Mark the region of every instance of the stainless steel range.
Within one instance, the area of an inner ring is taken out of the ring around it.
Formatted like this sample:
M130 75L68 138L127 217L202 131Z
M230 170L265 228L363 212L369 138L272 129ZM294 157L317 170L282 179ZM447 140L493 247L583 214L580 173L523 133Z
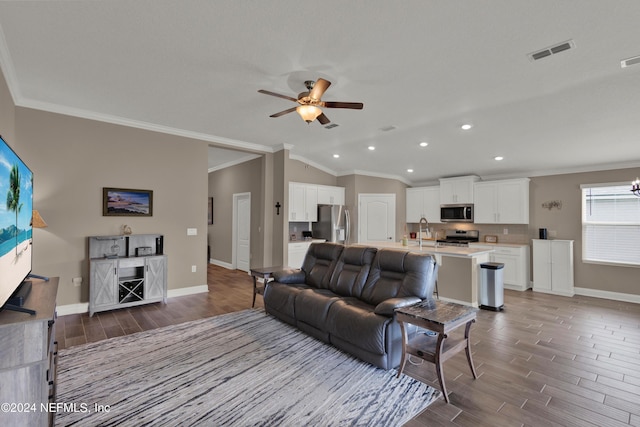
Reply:
M438 239L437 242L440 246L445 246L464 247L468 246L470 242L479 242L479 230L447 230L446 235L444 239Z

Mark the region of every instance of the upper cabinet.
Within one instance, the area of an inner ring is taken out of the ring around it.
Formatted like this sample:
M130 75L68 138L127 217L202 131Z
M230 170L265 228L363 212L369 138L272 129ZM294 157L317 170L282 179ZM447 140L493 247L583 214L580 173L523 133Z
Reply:
M406 223L418 223L422 217L426 218L429 223L440 223L440 186L434 186L430 187L406 188Z
M318 187L315 185L290 182L289 185L289 221L305 222L308 221L317 221Z
M529 224L529 178L523 178L521 179L515 179L495 181L479 182L474 184L474 222L486 224Z
M463 176L465 177L446 178L440 179L440 204L459 204L474 203L474 183L479 180L479 176Z
M345 187L339 187L318 185L317 187L318 191L317 196L317 204L340 205L345 205Z

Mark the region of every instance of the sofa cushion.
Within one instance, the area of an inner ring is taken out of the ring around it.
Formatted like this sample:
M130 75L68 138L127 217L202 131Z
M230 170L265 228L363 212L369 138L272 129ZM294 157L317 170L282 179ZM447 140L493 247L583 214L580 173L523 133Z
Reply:
M273 281L267 284L264 293L264 303L266 312L273 315L290 324L296 326L295 300L297 295L303 290L310 288L304 284L285 284Z
M431 255L406 252L388 249L381 249L377 253L372 265L371 270L361 296L362 300L372 305L376 305L390 298L415 296L421 299L431 298L435 287L436 271L436 264L434 259Z
M338 261L329 286L332 291L342 296L347 296L360 297L365 284L374 258L377 251L376 248L360 246L351 246L344 249Z
M301 268L305 275L305 283L311 287L328 289L332 274L334 272L336 264L343 250L344 246L340 244L332 243L312 243L309 248L306 254Z
M386 330L388 325L393 321L392 317L378 315L374 313L374 307L356 298L344 297L332 304L329 310L327 329L331 336L336 336L370 353L382 355L386 353Z
M311 289L301 290L297 295L294 302L295 306L296 320L315 327L320 330L326 330L327 316L331 305L341 297L327 289Z

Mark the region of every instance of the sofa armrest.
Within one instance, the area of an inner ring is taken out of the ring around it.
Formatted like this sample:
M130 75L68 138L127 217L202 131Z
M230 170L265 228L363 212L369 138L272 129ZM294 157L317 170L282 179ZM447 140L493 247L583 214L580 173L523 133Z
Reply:
M306 275L305 277L305 272L300 269L286 269L284 270L276 271L273 275L275 281L286 284L296 284L305 283Z
M404 297L402 298L391 298L381 302L376 306L374 310L375 314L383 315L391 317L394 315L395 309L418 303L423 300L418 297Z

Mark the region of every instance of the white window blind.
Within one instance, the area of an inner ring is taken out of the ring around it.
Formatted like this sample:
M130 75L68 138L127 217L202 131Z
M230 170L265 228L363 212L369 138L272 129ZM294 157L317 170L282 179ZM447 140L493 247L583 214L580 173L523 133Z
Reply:
M634 265L640 265L640 198L631 193L629 184L619 184L600 184L582 185L582 233L583 249L582 257L584 262L608 263Z

